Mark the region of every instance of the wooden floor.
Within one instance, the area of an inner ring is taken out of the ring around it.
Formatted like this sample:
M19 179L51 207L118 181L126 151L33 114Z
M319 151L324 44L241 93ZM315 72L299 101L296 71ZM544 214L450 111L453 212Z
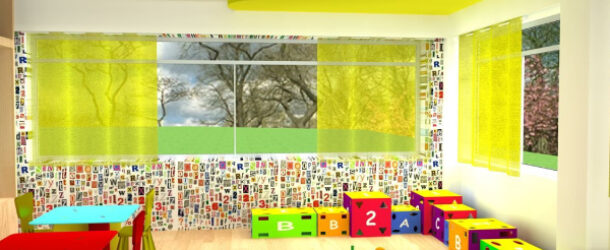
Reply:
M11 234L18 233L18 221L16 213L16 210L14 202L14 198L0 198L0 240L6 237Z
M448 249L445 245L432 236L417 234L395 235L388 237L354 238L346 237L323 237L301 238L269 239L251 239L249 230L220 230L198 231L176 231L154 232L153 235L157 250L203 250L246 249L261 250L270 249L285 250L300 249L317 250L321 249L344 250L350 250L353 244L355 250L373 250L378 247L382 247L387 250L398 249L422 250L439 249Z

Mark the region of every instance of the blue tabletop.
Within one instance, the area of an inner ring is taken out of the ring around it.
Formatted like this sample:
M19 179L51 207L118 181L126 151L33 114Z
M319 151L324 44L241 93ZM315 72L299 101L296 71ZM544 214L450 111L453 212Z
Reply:
M140 205L105 205L103 206L73 206L57 207L37 218L29 223L31 225L45 225L68 224L94 224L117 223L121 223L126 221L136 212Z

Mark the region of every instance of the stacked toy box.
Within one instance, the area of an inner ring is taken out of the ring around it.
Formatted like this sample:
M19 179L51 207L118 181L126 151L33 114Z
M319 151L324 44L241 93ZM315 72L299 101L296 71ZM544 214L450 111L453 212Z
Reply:
M406 204L392 205L392 199L387 195L381 192L344 192L343 197L343 207L287 208L258 208L252 209L252 238L316 237L338 236L365 237L386 237L396 234L410 234L419 233L433 237L446 244L452 250L488 250L521 249L526 250L538 248L522 240L517 238L517 228L493 218L477 218L477 210L462 203L462 196L446 190L419 190L411 192L410 205Z

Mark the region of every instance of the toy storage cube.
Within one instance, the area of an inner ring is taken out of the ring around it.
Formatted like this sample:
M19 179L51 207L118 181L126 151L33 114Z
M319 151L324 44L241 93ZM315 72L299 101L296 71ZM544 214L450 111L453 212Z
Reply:
M273 238L296 237L315 237L317 229L316 214L312 208L271 208L269 209L252 209L252 238Z
M421 211L421 215L422 234L431 234L432 224L431 207L435 204L443 204L462 203L462 196L454 193L447 190L420 190L416 191L411 191L410 204L416 207Z
M444 226L443 243L448 246L449 244L448 240L449 238L449 221L451 220L445 220Z
M392 207L392 234L400 234L421 233L421 221L420 212L417 208L410 205L397 205Z
M438 240L448 244L448 238L447 240L448 232L448 223L446 223L446 220L453 219L457 219L476 218L477 214L476 210L468 206L461 204L437 204L432 207L432 233Z
M490 218L481 218L477 219L459 219L449 220L449 250L480 250L480 243L482 239L517 238L517 229L514 227L498 220Z
M347 236L349 233L349 214L345 208L341 207L318 207L314 209L317 214L318 236Z
M350 237L366 237L387 236L391 236L391 198L388 196L381 192L344 192L343 205L348 211L350 219Z
M535 246L524 241L520 239L515 238L513 239L491 239L481 240L481 246L480 250L543 250Z

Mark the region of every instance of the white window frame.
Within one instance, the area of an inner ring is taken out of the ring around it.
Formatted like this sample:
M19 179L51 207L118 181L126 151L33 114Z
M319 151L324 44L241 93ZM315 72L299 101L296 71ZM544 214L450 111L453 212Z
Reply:
M521 106L524 107L525 74L525 57L527 56L540 54L549 52L560 51L560 44L540 48L522 51L522 85ZM552 170L537 166L528 165L523 163L523 153L521 153L521 159L522 173L526 173L534 175L548 178L556 180L557 178L557 170ZM540 18L535 18L531 19L525 18L523 19L522 30L528 29L534 27L550 23L557 21L560 21L560 15L561 14L557 13L552 15ZM521 152L525 151L523 147L524 137L523 132L524 108L522 108L521 113L522 128L521 139Z

